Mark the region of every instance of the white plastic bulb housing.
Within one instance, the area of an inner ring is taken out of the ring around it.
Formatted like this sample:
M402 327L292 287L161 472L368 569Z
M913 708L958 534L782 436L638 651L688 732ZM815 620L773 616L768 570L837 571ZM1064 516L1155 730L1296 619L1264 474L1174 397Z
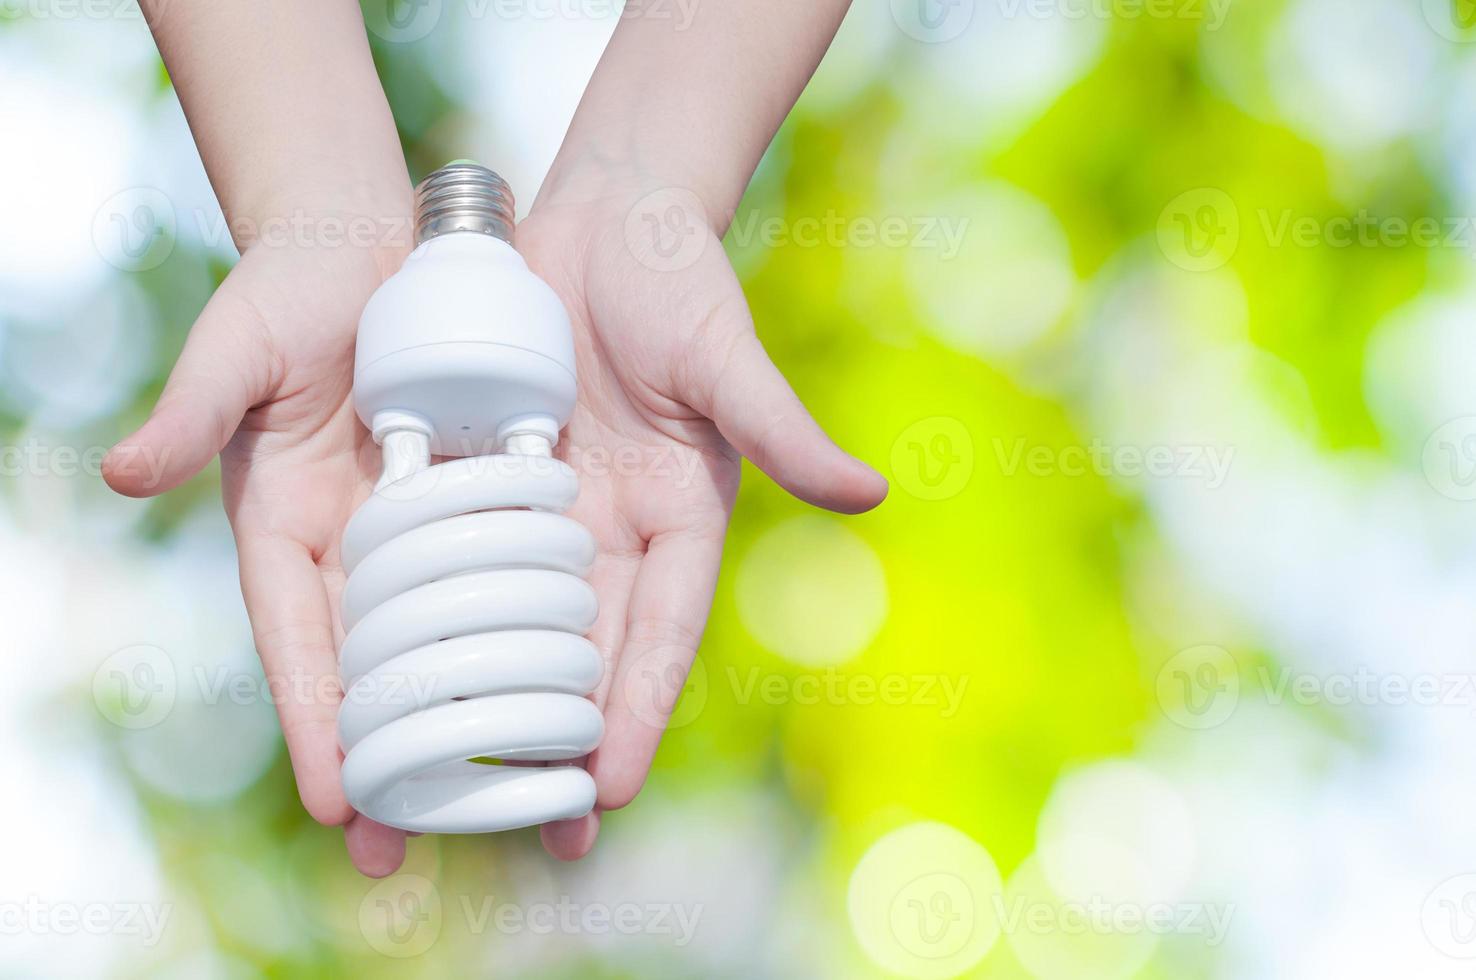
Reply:
M472 456L492 452L514 434L534 431L554 441L574 409L576 389L574 352L569 317L554 291L531 272L511 244L489 234L459 230L424 241L371 298L362 315L357 339L354 396L358 417L379 437L385 425L417 416L424 420L435 455Z

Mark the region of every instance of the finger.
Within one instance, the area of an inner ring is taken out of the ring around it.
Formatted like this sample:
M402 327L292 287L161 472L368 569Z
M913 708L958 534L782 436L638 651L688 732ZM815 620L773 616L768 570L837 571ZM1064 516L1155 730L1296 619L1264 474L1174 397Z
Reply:
M272 387L272 358L265 333L250 303L243 299L239 270L226 279L197 319L152 414L141 428L112 448L103 461L103 477L116 492L135 497L152 496L174 488L202 469L230 439L248 409L266 399Z
M238 533L242 588L258 651L274 698L303 805L314 819L326 825L342 825L354 816L341 787L336 715L341 698L328 604L322 577L305 547L284 537Z
M570 861L584 857L592 848L599 831L600 815L597 809L589 814L570 820L553 822L542 825L540 832L543 845L548 853L557 860Z
M664 532L653 537L642 562L631 600L625 639L605 710L606 730L601 746L590 756L589 769L597 782L599 807L616 810L632 801L642 787L670 715L693 662L714 593L723 538L721 527Z
M598 598L599 610L588 637L599 652L604 663L604 669L599 684L590 696L598 708L605 708L614 679L618 653L624 641L629 606L641 562L641 555L633 553L613 554L602 552L596 559L588 579Z
M730 346L700 353L690 394L692 407L714 421L725 439L791 494L816 506L843 513L858 513L875 507L887 494L887 481L874 469L840 449L814 420L754 334L746 303L739 297L723 307L720 315L730 322L710 322L707 327L717 336L734 337Z
M381 824L361 814L355 814L345 827L345 840L352 863L363 874L372 878L382 878L394 873L403 863L406 851L406 832Z

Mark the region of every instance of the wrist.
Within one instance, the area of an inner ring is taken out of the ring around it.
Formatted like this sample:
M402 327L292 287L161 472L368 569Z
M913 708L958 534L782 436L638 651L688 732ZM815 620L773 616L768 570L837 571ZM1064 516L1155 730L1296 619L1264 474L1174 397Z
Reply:
M279 184L260 197L242 197L224 207L228 231L243 256L249 250L276 249L315 250L358 257L375 265L385 277L395 271L413 247L412 193L407 178L395 184L363 179L361 175L336 175L331 178L309 179L311 175L298 173L290 183Z
M722 174L715 168L690 167L681 153L662 152L663 140L654 137L644 140L627 134L620 136L578 133L571 129L544 181L535 204L537 208L567 206L614 208L618 218L643 199L668 197L686 202L686 209L719 237L726 231L747 179Z

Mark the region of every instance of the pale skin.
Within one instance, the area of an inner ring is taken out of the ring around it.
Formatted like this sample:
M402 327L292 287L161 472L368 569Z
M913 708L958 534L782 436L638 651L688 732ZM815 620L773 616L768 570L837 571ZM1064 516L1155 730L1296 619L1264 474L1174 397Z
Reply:
M747 1L699 5L688 29L628 13L615 32L539 197L515 234L519 252L562 298L574 324L580 400L558 450L566 458L667 461L634 467L580 467L581 493L571 515L594 532L599 554L591 577L601 605L591 636L607 665L594 699L607 718L604 741L585 763L599 787L595 813L541 829L549 853L572 860L592 848L603 812L628 805L646 778L677 689L696 653L710 606L743 455L803 501L846 514L869 510L886 496L885 479L838 448L812 419L757 339L741 287L718 242L757 161L831 40L848 2ZM221 455L225 504L237 541L243 592L265 672L281 690L314 694L279 698L278 709L302 800L315 820L344 827L351 859L364 874L386 876L402 863L405 834L352 812L340 789L335 652L343 637L336 610L344 578L337 551L342 528L379 475L379 454L352 409L354 331L367 296L402 262L411 242L398 227L411 208L409 180L385 99L375 76L357 5L349 0L204 0L143 4L243 257L198 318L152 417L108 456L103 475L114 489L136 497L166 492ZM665 221L674 201L692 234L679 269L651 261L629 219L655 200ZM309 233L273 237L262 230L295 216ZM343 227L386 229L357 244L344 242Z

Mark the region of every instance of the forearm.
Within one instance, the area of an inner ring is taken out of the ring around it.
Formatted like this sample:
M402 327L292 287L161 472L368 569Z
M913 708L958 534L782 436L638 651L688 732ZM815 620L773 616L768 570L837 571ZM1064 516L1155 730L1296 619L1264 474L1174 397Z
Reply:
M373 66L358 4L347 0L141 0L220 203L243 250L265 222L293 217L294 209L311 214L338 212L372 213L388 199L408 202L408 181L394 123Z
M828 48L851 0L668 0L639 7L631 0L588 86L549 178L552 184L591 182L610 176L676 183L699 194L714 222L726 226L758 162Z

